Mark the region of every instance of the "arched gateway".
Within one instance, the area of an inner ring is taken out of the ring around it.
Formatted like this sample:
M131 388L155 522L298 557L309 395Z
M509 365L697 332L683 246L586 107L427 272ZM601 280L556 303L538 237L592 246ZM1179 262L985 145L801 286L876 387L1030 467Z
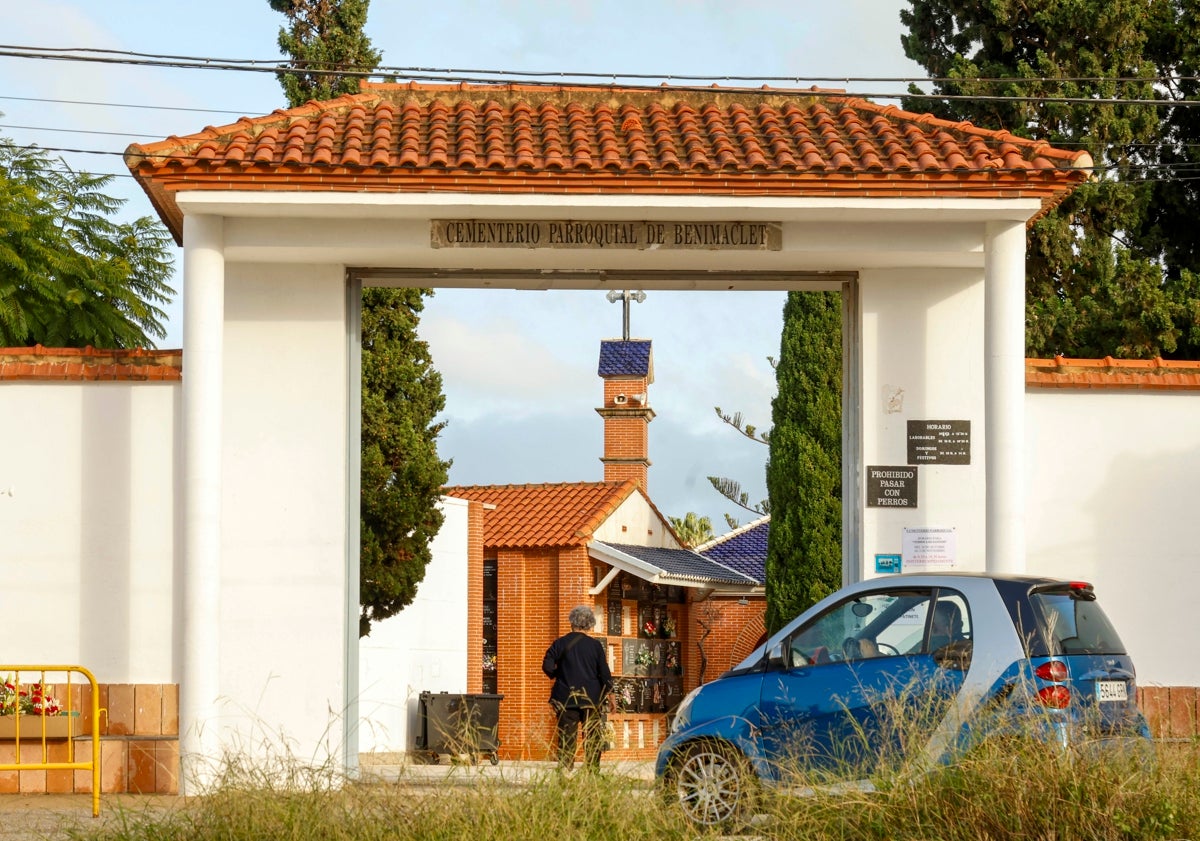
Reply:
M901 535L935 534L930 556L969 569L1021 570L1023 562L1024 227L1089 176L1089 156L820 90L364 84L360 93L128 149L125 160L184 250L185 338L180 706L183 760L216 753L225 736L249 722L280 722L303 756L328 737L328 709L353 709L357 664L357 303L361 284L583 289L840 289L846 310L845 470L846 572L852 580L875 571L869 559L901 552ZM244 689L242 723L221 717L217 703ZM272 594L279 580L288 580L293 597L283 604ZM258 648L261 641L283 636L292 643L282 650ZM353 727L341 744L353 764ZM341 605L326 595L341 588Z

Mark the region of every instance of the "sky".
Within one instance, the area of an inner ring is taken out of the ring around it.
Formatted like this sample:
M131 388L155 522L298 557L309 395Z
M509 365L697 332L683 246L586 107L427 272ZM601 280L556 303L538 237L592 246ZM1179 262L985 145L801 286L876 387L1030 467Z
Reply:
M596 81L655 85L685 76L749 77L730 84L841 87L858 94L896 92L902 84L846 80L921 78L921 69L902 54L899 15L907 0L582 1L444 0L436 4L373 0L366 30L387 66L458 71L494 71L516 79L534 73L605 75ZM600 340L621 337L621 308L599 292L438 290L426 306L419 331L443 377L446 406L438 453L451 461L451 484L599 481L603 478L601 396L597 367ZM711 475L734 478L755 502L765 497L766 448L739 435L716 417L715 405L768 429L775 377L767 359L778 355L783 293L653 292L631 311L631 336L652 339L655 380L648 393L651 408L649 494L657 507L671 517L693 512L710 518L717 533L724 531L726 513L745 523L755 516L725 501L705 479ZM124 217L153 216L152 206L124 168L120 154L128 144L192 133L286 106L273 74L0 57L0 135L20 144L108 153L56 152L77 169L118 175L108 192L125 200ZM165 55L278 61L277 34L283 19L263 0L211 0L199 6L174 0L28 0L6 4L1 51L19 47L116 50ZM181 306L178 294L168 311L168 332L158 347L183 347ZM181 252L176 252L175 290L181 290Z

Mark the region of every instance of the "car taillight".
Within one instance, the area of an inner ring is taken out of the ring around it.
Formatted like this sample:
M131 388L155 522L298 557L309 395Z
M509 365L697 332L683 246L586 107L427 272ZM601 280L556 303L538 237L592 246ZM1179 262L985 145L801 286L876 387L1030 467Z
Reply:
M1070 690L1067 686L1059 685L1053 685L1039 689L1037 695L1042 704L1051 709L1065 709L1070 705L1071 695ZM1061 661L1049 661L1042 664L1035 669L1035 676L1042 680L1055 682L1057 684L1067 680L1069 676L1067 665Z
M1065 663L1061 661L1049 661L1037 667L1034 674L1040 679L1049 681L1060 682L1067 680L1069 675L1067 667Z
M1060 685L1055 685L1042 688L1038 692L1038 699L1047 707L1053 709L1066 709L1070 704L1071 693L1068 687Z

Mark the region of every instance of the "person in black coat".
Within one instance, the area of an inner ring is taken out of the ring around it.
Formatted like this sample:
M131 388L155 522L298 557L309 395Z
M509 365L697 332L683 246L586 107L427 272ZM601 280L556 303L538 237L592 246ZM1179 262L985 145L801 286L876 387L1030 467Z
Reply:
M560 769L569 770L573 767L578 737L578 725L583 724L585 760L589 769L598 770L604 737L603 704L613 706L616 700L612 694L613 682L604 645L586 633L595 627L595 615L590 607L582 604L572 609L568 616L571 632L555 640L547 650L542 665L544 674L555 681L549 698L557 718L558 758Z

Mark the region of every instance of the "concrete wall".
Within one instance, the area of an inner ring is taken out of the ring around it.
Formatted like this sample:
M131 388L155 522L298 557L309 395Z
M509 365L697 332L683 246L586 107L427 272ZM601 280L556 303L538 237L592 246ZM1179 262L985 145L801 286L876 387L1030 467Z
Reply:
M222 568L220 648L223 743L254 748L287 740L299 757L321 759L342 743L342 719L346 690L347 411L348 377L346 295L341 266L268 266L229 264L226 277L223 445Z
M1195 613L1195 585L1200 564L1200 540L1197 536L1197 478L1200 474L1200 393L1129 390L1029 389L1026 395L1027 435L1028 571L1091 581L1136 663L1141 685L1200 686L1200 662L1180 647L1180 631Z
M91 669L101 683L167 684L178 680L177 602L174 591L180 559L180 507L175 492L178 461L180 386L178 382L0 382L0 561L0 634L5 639L3 661L12 664L79 664Z
M467 649L468 502L445 497L440 505L446 518L431 547L433 558L418 589L416 601L396 615L373 625L371 633L360 641L359 715L361 720L360 751L393 753L413 750L419 730L418 709L421 691L461 693L468 692Z
M907 421L912 420L970 420L971 438L970 465L933 464L918 467L917 507L863 507L862 557L858 559L862 578L875 575L875 554L902 554L904 528L923 527L953 528L957 555L954 563L929 570L983 571L986 567L983 332L984 304L982 271L973 269L865 271L860 276L862 351L862 449L864 466L907 466ZM917 571L911 564L903 571Z

